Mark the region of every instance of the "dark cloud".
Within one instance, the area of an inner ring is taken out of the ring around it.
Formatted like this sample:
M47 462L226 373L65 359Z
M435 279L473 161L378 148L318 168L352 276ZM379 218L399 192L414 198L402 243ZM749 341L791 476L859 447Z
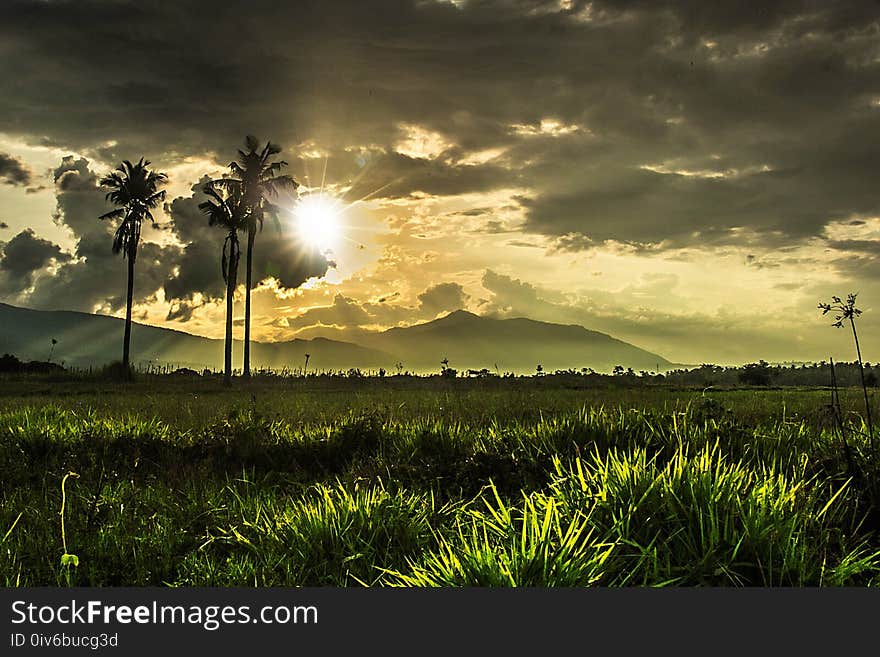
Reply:
M105 201L105 191L99 187L99 178L86 159L67 156L53 172L56 201L55 221L70 231L75 240L73 257L59 267L52 277L41 277L27 298L28 305L39 308L58 308L92 311L98 308L114 310L124 307L126 290L126 264L121 255L112 253L112 242L116 224L107 220L100 220L99 216L113 207ZM159 245L142 239L136 263L135 302L141 302L154 298L156 291L169 275L176 259L176 247Z
M469 296L460 284L454 283L441 283L428 288L418 296L421 311L427 314L432 315L457 310L464 308L467 304Z
M877 2L820 3L810 0L755 4L735 2L570 2L485 0L456 3L407 0L280 3L254 0L245 13L204 0L183 4L60 0L49 4L12 0L0 7L0 116L13 132L35 142L74 148L111 160L145 154L166 162L185 154L215 154L224 165L246 131L272 137L288 147L288 157L303 176L309 161L297 159L297 144L314 143L329 151L328 173L337 182L353 182L352 195L459 194L513 185L528 189L526 229L552 236L579 234L591 239L666 244L742 240L743 228L781 242L817 235L829 220L880 212L874 179L880 160L875 144L880 133ZM415 125L443 136L443 146L432 160L394 152L404 125ZM468 155L492 147L504 152L498 160L468 165ZM246 57L230 56L217 43L255 43ZM194 17L210 16L210 30Z
M25 187L31 184L33 175L29 168L19 159L11 155L0 152L0 181L10 185Z
M836 250L866 253L876 256L880 256L880 240L830 240L826 243L828 247Z
M109 222L98 220L99 216L113 208L105 200L106 191L99 188L99 176L91 170L86 159L67 155L53 172L53 178L55 186L56 206L55 221L69 230L77 239L76 254L83 257L105 257L109 255L112 236L114 228Z
M0 259L0 270L15 276L24 276L40 269L52 260L59 261L69 260L70 256L62 252L58 246L46 240L36 237L31 229L27 229L14 236L9 242L3 243Z
M484 306L482 310L485 314L504 316L510 315L529 316L533 315L538 308L546 304L538 289L529 283L486 269L481 280L483 287L491 293L492 297L488 305Z
M379 155L360 173L355 177L348 196L354 199L370 196L389 198L408 196L416 192L435 195L450 195L488 191L504 185L514 184L517 179L516 173L502 167L490 165L457 165L454 161L411 157L394 152Z
M362 302L340 294L336 295L331 305L312 308L294 317L286 317L279 326L303 332L298 335L329 335L341 339L352 340L363 334L364 327L384 327L424 320L434 319L439 314L454 311L465 307L470 297L458 283L441 283L429 287L417 296L418 304L414 306L389 303L400 294L395 293L374 301Z
M356 327L372 323L375 318L354 299L338 294L334 298L333 303L329 306L313 308L294 318L288 318L287 327L301 327L319 324L327 326Z
M33 283L35 275L46 266L64 262L70 259L69 254L64 253L57 245L36 236L31 229L27 229L15 235L9 242L0 242L0 291L5 296L13 297L30 288Z
M832 3L796 1L757 5L729 2L569 2L483 0L460 3L389 0L383 3L305 2L287 5L257 0L243 13L205 1L182 5L86 0L37 3L14 0L0 8L0 71L0 116L21 135L114 158L142 153L168 159L180 154L215 153L224 165L246 131L281 140L302 174L307 162L297 160L295 145L312 141L330 150L329 175L354 184L353 198L382 189L379 195L452 194L515 185L528 188L528 229L554 236L578 233L595 240L670 243L739 240L743 226L784 241L817 234L829 220L880 211L873 178L880 162L875 144L880 131L880 65L877 58L878 6L872 1ZM444 149L431 160L394 152L404 124L417 125L443 136ZM492 147L505 151L499 161L467 165L467 154ZM216 43L257 43L246 58L226 56ZM210 31L192 17L210 15ZM127 53L125 58L107 58L107 51Z
M124 306L126 287L125 260L112 252L112 236L117 224L97 218L112 207L105 201L105 191L99 187L99 178L86 159L66 156L54 172L57 211L54 220L72 233L75 239L73 256L55 257L61 264L52 277L42 277L27 298L27 304L42 308L70 308L89 311L99 308L119 309ZM187 320L199 305L224 297L226 288L222 278L220 261L224 232L210 225L197 205L206 198L202 191L204 179L192 187L192 196L175 198L167 207L170 223L163 227L164 235L145 225L136 262L135 303L154 300L158 291L163 289L165 298L170 304L168 319ZM324 275L331 264L323 254L296 242L290 235L280 234L268 225L257 239L254 261L254 284L274 278L281 287L296 288L310 277ZM244 256L242 256L239 280L244 283Z
M198 204L208 199L202 190L209 178L205 177L192 187L192 195L188 197L179 197L167 204L166 210L172 222L170 228L179 241L184 245L178 261L176 275L167 277L163 285L166 299L191 300L196 293L203 293L209 300L223 297L226 287L222 278L221 261L222 244L226 236L220 228L209 226L206 216L198 208ZM192 314L192 304L182 303L172 309L169 319L187 320Z
M173 233L184 246L176 262L175 273L165 281L163 287L166 299L187 302L175 305L169 317L184 320L191 316L193 296L200 294L205 301L220 299L225 295L226 287L222 277L221 260L222 246L227 234L219 228L210 226L206 217L197 206L207 198L203 191L206 177L192 187L192 196L175 198L167 207ZM273 279L283 288L297 288L309 278L324 276L332 263L318 249L305 245L290 232L269 219L258 234L255 243L253 262L253 285ZM243 233L239 235L242 249L238 277L239 284L245 284L247 235Z

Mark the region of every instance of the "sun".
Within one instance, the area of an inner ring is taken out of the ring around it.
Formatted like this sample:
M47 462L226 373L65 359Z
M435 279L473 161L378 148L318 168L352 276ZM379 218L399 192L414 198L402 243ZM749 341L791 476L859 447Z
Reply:
M340 216L344 208L340 201L334 197L321 193L304 196L299 199L292 210L299 236L307 243L321 249L331 249L337 244L341 237L341 229Z

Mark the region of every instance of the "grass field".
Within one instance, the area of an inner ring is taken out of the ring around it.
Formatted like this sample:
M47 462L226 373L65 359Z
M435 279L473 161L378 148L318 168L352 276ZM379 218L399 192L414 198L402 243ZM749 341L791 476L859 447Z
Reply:
M595 585L870 585L880 583L880 526L872 503L876 468L866 456L854 473L827 416L828 391L815 389L739 390L692 390L657 387L566 388L537 378L500 382L438 379L260 380L228 390L215 380L144 376L132 384L32 377L0 379L0 582L4 585L270 585L391 586L480 585L572 586ZM842 392L843 408L860 409L861 389ZM850 434L854 447L867 454L867 439Z

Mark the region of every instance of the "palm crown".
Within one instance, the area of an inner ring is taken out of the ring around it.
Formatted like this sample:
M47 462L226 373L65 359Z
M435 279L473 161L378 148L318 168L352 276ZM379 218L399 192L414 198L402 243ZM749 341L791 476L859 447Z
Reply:
M100 216L101 219L123 219L116 232L113 242L113 253L122 251L124 257L135 258L140 234L141 223L144 218L154 221L151 210L157 207L165 198L165 191L157 188L167 180L166 174L153 171L148 168L150 162L141 158L135 165L126 160L114 171L103 178L100 182L101 186L111 189L106 193L106 199L119 207Z
M248 220L262 225L264 211L268 210L273 215L277 214L277 207L267 200L283 190L295 190L300 185L289 175L279 173L287 164L286 160L272 161L273 157L281 152L281 147L270 141L260 150L258 138L249 134L245 140L245 150L238 149L238 159L230 163L229 168L234 177L224 178L214 181L215 185L226 188L227 190L238 189L246 206L250 209Z
M238 244L237 231L246 229L249 215L248 209L243 200L240 187L232 186L225 195L221 194L212 183L208 183L203 190L209 199L199 204L199 209L208 216L210 226L220 226L228 232L222 251L221 266L224 282L228 282L230 271L230 258L238 259Z

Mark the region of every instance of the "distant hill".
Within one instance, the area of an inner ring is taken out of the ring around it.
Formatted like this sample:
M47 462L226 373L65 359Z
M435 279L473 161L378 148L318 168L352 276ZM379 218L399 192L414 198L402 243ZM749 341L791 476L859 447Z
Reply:
M651 371L669 369L674 365L664 358L602 333L590 330L578 325L563 325L522 318L498 319L483 317L464 311L456 311L440 319L404 328L394 328L359 340L363 345L399 356L406 369L437 371L443 358L449 359L449 366L459 369L487 369L494 371L534 372L539 363L546 372L561 369L590 367L597 371L610 371L616 365Z
M0 303L0 354L8 352L25 359L47 360L53 339L59 340L53 354L53 361L81 367L103 365L120 359L124 321L118 318L71 311L43 311L21 308ZM306 353L310 354L309 369L379 368L393 362L393 357L352 343L317 338L310 340L296 340L274 343L252 342L252 366L277 369L302 367ZM175 330L133 323L131 345L134 363L139 364L149 361L196 369L223 367L223 340L206 338ZM242 345L237 342L234 351L234 364L241 367Z
M491 371L532 373L539 363L546 370L590 367L597 371L609 371L617 364L637 370L665 370L674 366L666 359L605 334L576 325L563 325L524 319L492 319L457 310L440 319L404 328L396 328L359 337L359 344L320 338L268 343L252 342L252 366L277 368L301 368L306 353L310 354L309 370L318 370L359 368L365 370L384 368L391 373L399 361L408 372L437 372L444 357L450 366L459 370L487 368ZM124 323L120 318L69 311L40 311L0 304L0 354L7 352L24 359L47 360L53 339L58 340L52 360L75 366L102 365L119 359ZM135 364L150 361L197 369L222 367L223 341L196 336L180 331L135 323L132 330L132 350ZM236 343L235 364L241 366L241 343Z

